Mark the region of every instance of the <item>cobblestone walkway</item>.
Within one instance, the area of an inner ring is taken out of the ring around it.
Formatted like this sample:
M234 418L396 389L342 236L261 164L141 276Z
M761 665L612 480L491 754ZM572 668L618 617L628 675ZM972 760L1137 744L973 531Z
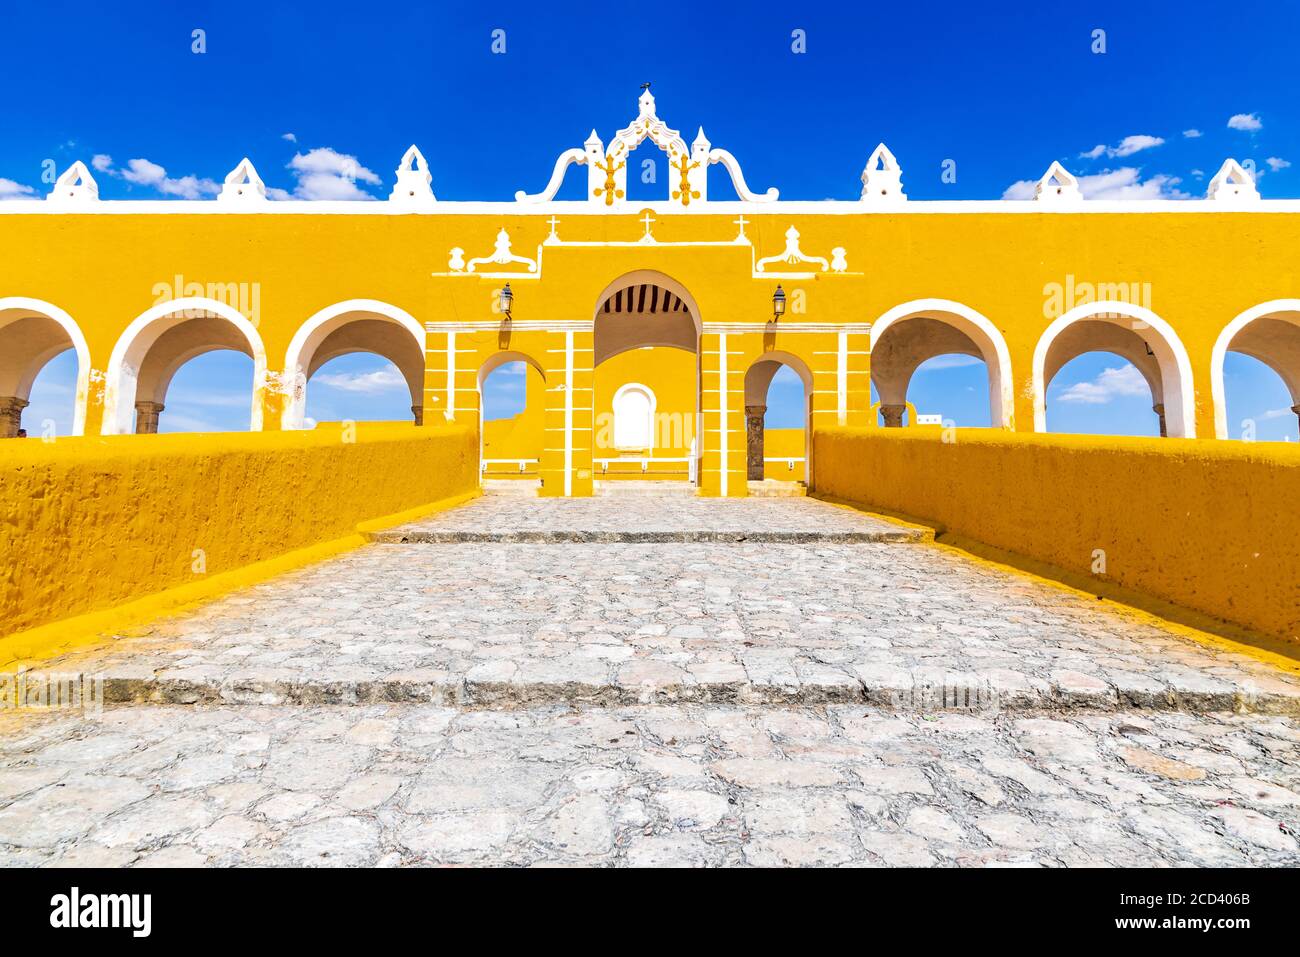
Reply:
M655 544L531 544L479 542L374 545L252 588L155 626L150 634L50 663L49 670L104 675L108 700L186 703L341 703L407 701L479 707L517 707L557 702L613 705L677 701L753 704L865 702L898 708L1036 709L1073 706L1220 709L1300 714L1300 679L1245 655L1196 643L1108 604L989 566L932 545L815 540L874 519L815 500L693 501L640 499L540 500L489 496L430 523L477 533L508 527L514 516L535 531L615 529L621 515L630 527L714 531L767 521L810 540L801 544L666 542Z
M0 865L388 865L433 863L667 865L1300 865L1300 730L1293 718L1075 713L1069 719L958 714L896 715L854 705L812 709L663 706L577 712L562 708L507 712L459 712L419 704L362 707L110 708L99 721L64 717L0 719Z
M876 519L809 499L731 503L667 500L535 501L501 494L414 527L465 538L372 545L155 623L143 634L50 662L29 674L99 676L110 705L102 714L0 713L0 864L783 864L1300 865L1300 678L1239 652L1186 639L1155 621L924 542L879 540ZM620 529L663 537L652 542L603 540ZM511 527L538 535L528 542L492 538ZM790 536L760 544L751 533L764 530Z
M870 517L857 511L806 498L760 498L732 499L676 497L670 499L635 496L576 499L542 498L488 494L462 507L404 527L372 534L372 541L393 543L414 542L581 542L604 543L690 542L794 542L846 543L879 541L912 542L929 538L926 532Z

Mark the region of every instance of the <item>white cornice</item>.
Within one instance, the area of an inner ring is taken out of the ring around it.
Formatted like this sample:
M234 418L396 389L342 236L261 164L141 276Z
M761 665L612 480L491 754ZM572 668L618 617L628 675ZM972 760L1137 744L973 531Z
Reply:
M252 209L210 200L106 200L70 207L41 200L16 200L0 202L0 215L48 215L59 216L106 215L326 215L547 217L552 215L581 216L632 216L646 209L658 215L678 217L732 216L736 215L895 216L973 214L1043 215L1165 213L1218 215L1240 213L1300 214L1300 199L1264 199L1242 204L1204 200L1083 201L1075 203L1045 204L1027 200L918 200L873 206L857 201L782 201L763 203L716 201L688 209L667 200L630 203L621 209L607 210L582 201L556 201L532 204L479 201L439 201L428 208L415 209L385 202L280 200L263 202Z

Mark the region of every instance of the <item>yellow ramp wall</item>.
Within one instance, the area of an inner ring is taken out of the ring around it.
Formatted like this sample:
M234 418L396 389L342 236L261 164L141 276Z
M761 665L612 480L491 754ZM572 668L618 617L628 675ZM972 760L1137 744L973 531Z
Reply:
M1252 444L956 430L954 442L943 442L940 428L901 430L831 428L814 432L816 492L944 526L946 531L1076 573L1153 596L1290 642L1300 641L1300 520L1295 509L1300 482L1300 449L1276 443ZM1098 550L1104 552L1105 574L1093 575Z
M351 443L337 426L302 432L65 438L49 445L34 439L6 441L0 463L0 636L103 609L301 549L354 535L359 524L476 490L477 437L472 428L361 423Z

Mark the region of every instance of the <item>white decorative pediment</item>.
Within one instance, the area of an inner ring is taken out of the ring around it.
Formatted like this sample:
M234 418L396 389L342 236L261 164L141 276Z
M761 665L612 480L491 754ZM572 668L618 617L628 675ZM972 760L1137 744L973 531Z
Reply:
M466 262L463 257L463 250L457 246L450 251L449 267L454 273L463 269L468 273L474 273L479 265L502 265L517 264L526 266L529 273L537 273L539 268L537 260L513 254L511 241L505 228L501 228L494 243L494 252L489 256L471 259Z
M1208 184L1207 199L1222 201L1256 201L1261 198L1253 178L1235 159L1228 158Z
M75 160L57 179L52 190L45 198L49 201L72 204L98 201L98 185L83 162Z
M1083 197L1076 177L1070 173L1058 162L1054 161L1035 187L1035 200L1042 202L1073 202L1082 201Z
M830 263L826 258L806 255L800 250L800 234L792 224L785 233L786 244L784 251L780 254L759 259L756 264L755 270L760 273L765 272L765 265L778 263L789 266L805 263L820 265L820 271L826 272L830 267ZM846 266L843 249L836 247L836 264ZM835 271L844 271L841 267Z
M861 199L870 202L907 200L901 184L901 169L894 154L881 142L871 155L861 175L862 188Z
M405 152L396 171L396 182L389 198L390 202L406 205L423 205L437 201L430 186L432 178L425 158L417 146L413 145Z
M218 202L237 203L259 203L266 200L266 187L249 158L245 157L225 178L222 188L218 197Z
M622 207L627 201L627 163L630 153L648 139L667 155L669 170L668 199L684 208L707 201L707 166L721 162L727 170L740 199L747 202L770 202L776 200L779 192L773 187L764 194L755 194L748 188L737 160L728 151L712 149L702 129L689 150L679 131L670 127L657 116L655 100L647 86L638 100L638 115L630 124L616 132L607 149L594 129L582 148L569 149L558 157L545 190L534 194L516 191L515 200L524 203L548 202L555 198L570 164L588 166L587 201L608 207Z

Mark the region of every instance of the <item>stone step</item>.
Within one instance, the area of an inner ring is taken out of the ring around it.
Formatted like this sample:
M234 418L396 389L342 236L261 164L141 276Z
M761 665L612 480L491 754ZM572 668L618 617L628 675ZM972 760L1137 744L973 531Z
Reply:
M174 678L128 668L84 675L88 695L93 690L92 677L101 679L103 704L165 705L169 704L284 705L365 705L381 703L416 703L467 709L512 709L551 705L623 706L641 704L695 703L785 707L794 705L861 704L908 713L960 712L1128 711L1242 712L1300 716L1300 687L1274 682L1228 681L1198 677L1185 681L1122 680L1115 682L1073 672L1049 681L1003 670L986 673L945 673L941 670L865 667L851 671L830 668L801 678L793 675L754 681L737 665L702 666L690 673L656 661L632 662L599 678L589 662L566 670L563 661L527 663L524 667L503 660L460 674L432 670L360 677L341 669L339 675L305 679L265 673L229 674L219 679L177 669ZM27 688L40 682L42 672L37 668L26 673ZM56 677L67 686L77 673L59 669Z
M772 480L768 479L760 481L752 480L747 483L749 496L757 498L801 498L807 496L807 488L804 483L799 482Z
M503 496L537 497L540 490L540 484L539 479L535 478L507 479L491 479L485 478L481 480L481 487L484 493Z
M695 543L734 544L748 543L854 545L877 543L900 544L933 541L933 531L900 526L858 531L827 530L695 529L639 529L615 530L591 528L494 530L454 528L440 529L434 524L422 527L405 527L365 533L366 538L373 543L390 545L482 543L515 544L650 544Z
M597 479L593 483L593 495L598 497L661 498L695 498L697 494L697 487L686 481L678 480Z

